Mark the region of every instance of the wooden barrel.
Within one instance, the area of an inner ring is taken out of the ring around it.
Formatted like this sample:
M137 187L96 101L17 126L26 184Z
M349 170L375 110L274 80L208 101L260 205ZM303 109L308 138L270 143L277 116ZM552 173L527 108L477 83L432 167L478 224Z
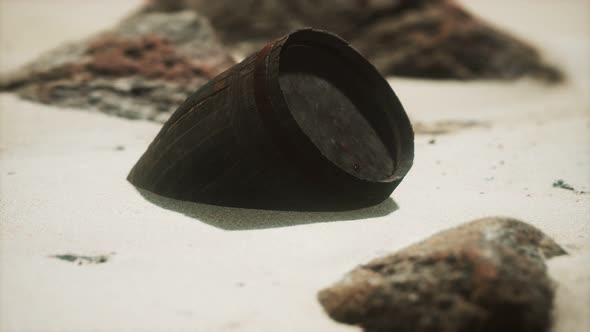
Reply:
M303 29L290 34L268 44L261 50L212 80L188 98L170 118L129 174L128 180L136 186L160 195L181 200L226 206L263 209L321 211L349 210L378 204L388 198L410 169L413 161L414 137L410 122L400 102L387 82L370 63L342 39L330 33L311 29Z

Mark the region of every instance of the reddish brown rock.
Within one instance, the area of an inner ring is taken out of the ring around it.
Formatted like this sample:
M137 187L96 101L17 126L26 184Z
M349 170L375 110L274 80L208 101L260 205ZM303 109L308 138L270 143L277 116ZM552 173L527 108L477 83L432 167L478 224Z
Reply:
M226 42L236 50L246 54L257 49L268 40L282 35L294 29L306 26L325 29L339 34L373 62L382 74L444 79L512 79L528 76L551 82L560 81L561 71L545 63L534 47L486 23L468 12L451 0L321 0L282 1L278 0L246 0L242 1L226 0L151 0L151 9L169 11L192 8L207 16Z
M398 332L443 331L463 331L467 332L490 331L547 331L551 325L551 310L554 292L554 285L547 275L544 259L567 253L563 249L539 230L528 224L509 218L488 218L479 220L439 233L420 243L411 246L392 255L376 259L353 270L340 281L319 293L319 300L329 315L337 321L361 326L368 332L394 331Z
M124 117L154 120L164 122L175 109L195 90L234 63L219 42L213 30L206 19L191 11L170 13L139 13L130 17L111 30L86 40L65 45L41 57L29 65L0 80L0 89L15 91L23 97L40 102L61 106L94 109Z
M189 82L196 77L204 77L208 79L215 77L219 72L220 68L210 67L203 63L198 63L182 53L168 38L160 37L155 33L136 39L121 39L111 36L106 36L95 40L89 45L88 52L91 56L85 69L94 76L117 77L126 77L135 75L147 78L159 79L174 82Z

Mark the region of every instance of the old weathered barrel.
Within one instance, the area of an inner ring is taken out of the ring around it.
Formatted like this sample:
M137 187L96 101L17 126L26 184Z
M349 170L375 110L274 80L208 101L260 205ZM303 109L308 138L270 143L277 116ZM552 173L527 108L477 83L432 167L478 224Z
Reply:
M372 65L342 39L328 32L304 28L268 44L261 50L212 80L187 99L170 118L129 174L128 180L136 186L160 195L177 199L226 206L267 209L320 211L354 209L378 204L388 198L412 166L414 148L412 127L400 102L387 82Z

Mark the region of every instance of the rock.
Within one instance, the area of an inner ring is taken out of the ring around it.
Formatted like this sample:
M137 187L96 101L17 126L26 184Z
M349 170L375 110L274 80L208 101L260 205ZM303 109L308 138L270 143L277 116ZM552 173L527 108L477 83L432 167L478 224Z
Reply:
M65 45L41 57L29 65L10 74L0 81L0 89L15 91L24 98L53 105L97 110L127 118L152 120L164 122L186 97L213 77L231 66L234 62L219 42L207 19L190 10L171 13L138 13L126 19L111 30L86 40Z
M353 270L340 281L332 286L319 292L318 298L327 313L336 321L362 326L366 332L394 331L398 332L411 331L469 332L486 331L548 331L551 325L551 312L555 286L546 273L545 259L566 254L562 248L539 230L523 222L508 218L487 218L474 221L452 229L441 232L422 242L411 246L391 255L376 259Z
M308 26L332 31L347 39L385 75L395 75L442 79L513 79L529 76L550 82L561 81L562 75L558 69L545 63L536 49L525 42L495 28L469 13L451 0L364 0L360 1L338 0L309 0L291 1L269 0L245 0L241 1L227 0L150 0L149 10L160 11L173 11L191 8L207 16L225 41L237 53L247 54L256 50L269 39L278 37L294 29Z

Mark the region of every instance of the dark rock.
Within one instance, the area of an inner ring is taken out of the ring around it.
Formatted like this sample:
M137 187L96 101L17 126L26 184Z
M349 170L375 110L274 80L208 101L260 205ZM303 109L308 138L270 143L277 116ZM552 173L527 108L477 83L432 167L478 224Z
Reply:
M44 55L29 65L0 80L0 89L15 91L25 98L53 105L91 109L134 119L146 119L164 122L175 109L195 90L234 63L217 40L213 30L206 19L191 11L170 13L138 13L125 20L112 30L86 40L66 45Z
M547 331L551 324L551 310L555 287L546 273L545 258L567 254L562 248L539 230L528 224L510 218L488 218L479 220L439 233L420 243L413 245L394 254L374 260L353 270L335 285L319 292L319 300L329 315L337 321L361 326L368 332L394 331L398 332L443 331L524 331Z
M463 9L452 0L364 0L360 1L338 0L307 0L291 1L269 0L246 0L242 1L226 0L151 0L150 11L172 11L191 8L207 16L226 42L235 50L247 54L256 50L269 39L278 37L294 29L306 26L330 30L348 40L375 65L383 74L446 79L513 79L529 75L550 82L558 81L563 77L559 70L545 63L534 47L491 26Z

